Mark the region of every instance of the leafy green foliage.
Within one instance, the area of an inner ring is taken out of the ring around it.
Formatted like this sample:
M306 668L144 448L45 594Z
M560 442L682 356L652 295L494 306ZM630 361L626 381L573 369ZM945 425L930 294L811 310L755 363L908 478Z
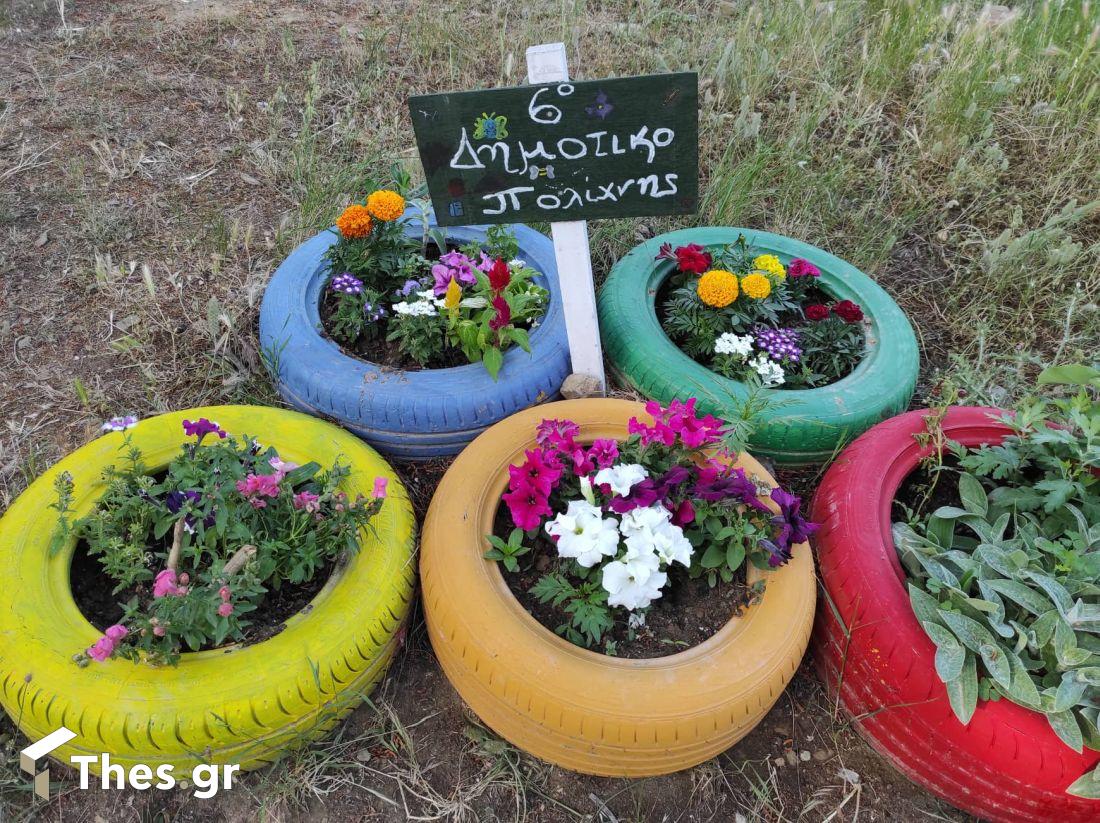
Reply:
M909 588L913 610L937 648L936 667L959 721L969 722L980 696L1004 697L1046 715L1053 731L1073 750L1100 747L1100 407L1083 387L1075 396L1052 399L1032 398L999 419L1014 430L1000 445L971 448L950 444L960 463L955 487L960 505L941 506L930 514L894 524L895 546L911 580ZM1064 368L1047 376L1090 386L1097 376L1085 369ZM1100 779L1094 774L1082 778L1069 791L1089 797L1100 797Z
M194 650L244 638L248 617L270 591L311 580L327 564L358 550L360 532L381 508L382 498L349 500L340 489L350 471L338 462L325 472L316 462L297 467L280 462L276 451L253 440L217 439L208 435L200 442L187 444L162 472L151 473L127 437L123 442L129 461L105 470L105 490L92 512L70 523L72 480L58 484L59 539L65 544L82 540L113 584L113 594L125 594L123 623L129 632L117 652L128 659L175 662L184 648ZM269 494L248 494L237 485L253 477L269 478ZM174 583L169 594L159 591L153 580L169 571Z
M575 587L563 574L555 572L542 576L529 590L541 603L547 603L563 609L570 619L568 623L561 625L555 630L576 645L592 646L599 644L604 634L615 626L607 601L608 594L595 579L585 580Z
M485 559L500 561L508 571L513 572L517 571L519 567L517 558L530 552L530 547L523 544L524 533L522 529L516 528L511 531L507 542L494 535L488 535L487 539L492 548L484 554Z

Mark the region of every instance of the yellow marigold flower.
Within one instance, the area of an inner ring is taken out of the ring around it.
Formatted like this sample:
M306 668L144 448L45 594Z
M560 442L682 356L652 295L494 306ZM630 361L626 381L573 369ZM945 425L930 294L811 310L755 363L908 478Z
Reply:
M772 274L780 278L784 278L787 274L785 268L777 256L770 254L763 254L754 258L752 262L754 268L764 272Z
M771 284L766 275L758 272L753 272L741 279L741 288L745 295L754 299L762 299L766 298L771 294L772 288Z
M372 230L372 218L367 208L359 204L350 204L337 219L336 224L342 236L351 239L366 237Z
M462 291L461 287L456 279L451 279L447 287L444 299L444 306L449 310L453 310L458 308L461 298Z
M399 193L389 190L377 190L369 195L366 206L371 215L376 219L386 222L395 220L401 216L405 209L405 200Z
M721 308L729 305L737 299L739 290L737 277L729 271L723 270L709 270L702 275L697 284L697 293L700 299L706 304L717 308Z

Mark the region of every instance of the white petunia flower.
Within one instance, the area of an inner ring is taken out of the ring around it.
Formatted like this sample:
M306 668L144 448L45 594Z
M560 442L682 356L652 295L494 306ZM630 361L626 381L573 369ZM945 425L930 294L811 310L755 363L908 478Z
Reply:
M671 513L662 504L658 503L652 506L635 508L623 516L620 526L621 532L625 538L636 534L652 532L670 521Z
M603 567L601 584L608 593L608 605L624 607L631 611L648 607L653 601L661 596L661 590L667 581L667 575L662 572L654 572L641 579L638 574L638 569L622 561L612 561Z
M649 476L647 470L639 464L619 464L611 467L602 469L596 473L594 480L596 485L608 484L615 494L622 496L629 494L631 488L636 484Z
M653 547L658 557L667 564L677 562L686 567L690 566L694 548L684 535L683 530L678 526L669 522L653 533Z
M743 359L748 357L751 354L753 346L753 339L751 335L740 336L727 332L718 337L715 344L715 353L720 354L724 354L737 355Z
M604 518L602 509L583 500L569 501L567 512L559 514L545 525L546 533L557 538L556 545L559 557L575 559L581 567L590 568L605 557L614 556L618 550L619 542L618 521L612 517Z
M413 316L433 316L437 315L437 308L433 303L425 300L410 302L403 301L392 305L392 309L395 314Z
M781 385L785 379L785 375L784 371L780 365L771 359L764 353L760 353L756 358L749 362L749 366L755 370L760 377L765 387Z

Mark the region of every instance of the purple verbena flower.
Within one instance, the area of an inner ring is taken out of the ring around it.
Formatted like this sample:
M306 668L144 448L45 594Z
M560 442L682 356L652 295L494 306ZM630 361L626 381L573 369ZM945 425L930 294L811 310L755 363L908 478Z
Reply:
M334 291L346 294L357 295L362 293L363 289L363 282L350 273L346 272L333 277L329 284L330 289Z
M799 362L802 353L799 334L795 329L773 329L761 326L753 330L755 346L760 350L765 352L772 360L781 361Z
M113 417L102 424L101 430L107 432L127 430L135 426L139 419L133 415L126 415Z

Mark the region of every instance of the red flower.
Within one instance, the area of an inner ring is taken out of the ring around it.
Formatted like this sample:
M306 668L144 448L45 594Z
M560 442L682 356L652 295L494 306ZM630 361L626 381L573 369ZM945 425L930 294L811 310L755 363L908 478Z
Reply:
M829 308L821 304L810 304L805 309L805 316L809 319L815 321L820 321L829 317Z
M712 258L702 245L690 244L676 248L674 252L675 258L681 271L698 274L702 274L711 268Z
M490 330L498 332L507 326L511 321L511 311L508 303L503 296L498 294L492 300L491 304L496 311L496 315L490 320L489 324Z
M510 270L507 263L502 259L498 258L493 263L488 272L488 277L491 288L498 293L503 290L509 285L511 278Z
M787 268L788 275L792 277L799 277L803 276L820 277L820 270L811 262L802 258L795 258L790 261Z
M833 313L848 323L856 323L862 321L864 316L860 306L849 300L842 300L833 305L832 309Z

